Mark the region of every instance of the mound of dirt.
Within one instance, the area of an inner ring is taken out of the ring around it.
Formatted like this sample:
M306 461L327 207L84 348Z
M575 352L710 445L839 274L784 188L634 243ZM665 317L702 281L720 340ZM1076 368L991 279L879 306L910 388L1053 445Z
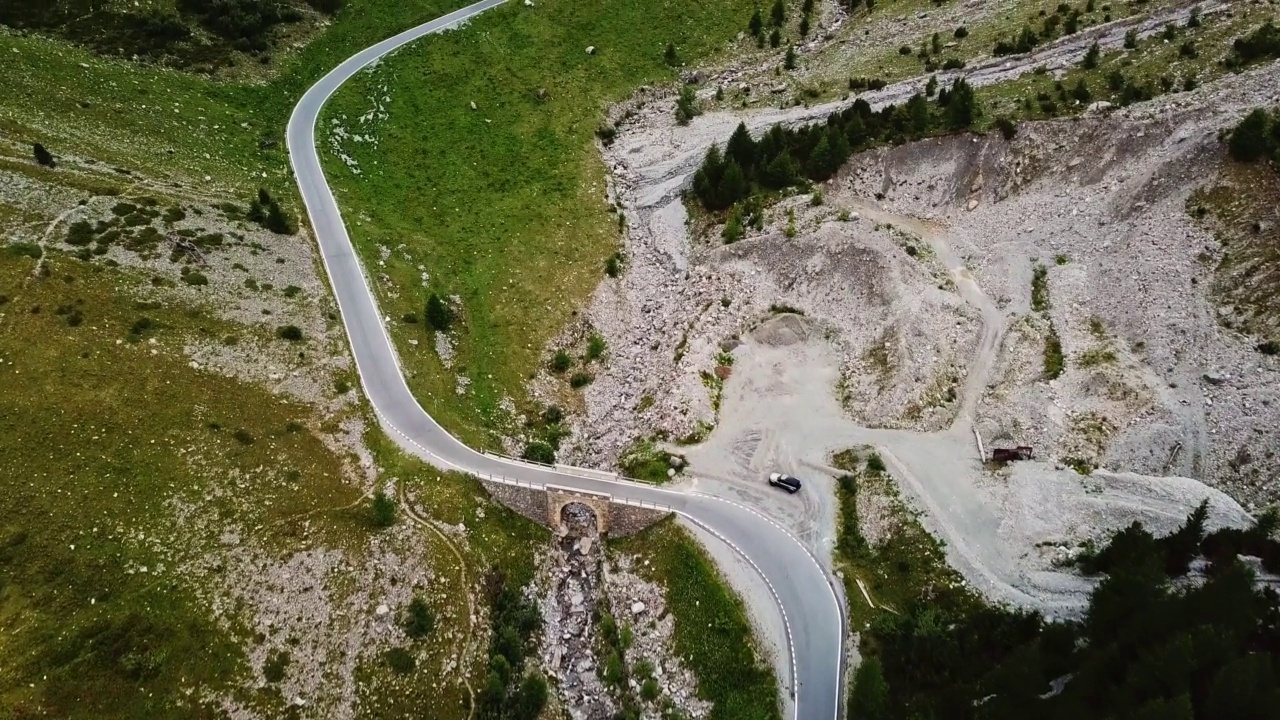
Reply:
M787 346L803 342L810 337L810 325L803 316L792 313L783 313L764 322L752 332L752 338L765 345L774 346Z

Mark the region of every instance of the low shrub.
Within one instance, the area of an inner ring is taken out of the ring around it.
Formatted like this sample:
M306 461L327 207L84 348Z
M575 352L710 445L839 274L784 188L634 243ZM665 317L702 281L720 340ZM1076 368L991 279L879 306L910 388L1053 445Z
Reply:
M183 282L191 286L206 286L209 282L207 277L201 273L193 271L182 275L181 278Z
M287 325L277 328L276 335L281 339L292 342L301 341L304 336L302 330L294 325Z
M85 246L91 243L95 238L94 226L88 222L82 220L71 224L68 228L67 235L65 239L66 243L73 246Z
M877 453L873 452L867 456L866 467L869 473L884 474L887 470L882 458Z
M1008 117L1002 116L996 119L995 124L1003 137L1007 140L1011 140L1016 136L1017 130L1016 123Z
M573 373L569 381L570 386L575 389L579 389L591 383L594 379L592 375L583 371Z
M39 244L32 242L22 242L18 243L13 243L8 246L8 252L12 255L21 257L22 256L28 257L34 259L39 259L43 256L43 251Z
M615 253L606 260L605 267L605 272L608 277L613 278L617 278L621 273L621 253Z
M291 660L291 656L289 652L284 650L273 650L268 655L263 667L263 671L264 679L270 683L277 683L283 680L285 676L287 667Z
M149 318L144 316L137 319L130 327L130 335L141 336L149 330L153 328L153 321Z
M1232 158L1240 162L1253 162L1269 156L1280 163L1280 117L1274 119L1263 109L1259 108L1252 111L1235 126L1228 137L1228 151Z
M550 367L551 371L557 374L561 374L568 370L572 364L572 358L565 350L561 349L555 352L550 363Z
M1065 368L1065 361L1060 337L1051 325L1045 340L1043 355L1043 363L1045 376L1051 380L1061 376Z
M416 594L408 605L403 621L403 627L407 636L413 639L421 639L434 632L436 625L436 617L430 606L422 596Z
M431 293L427 300L425 308L425 315L428 325L437 332L447 332L452 324L454 318L452 310L444 299L435 293Z
M522 453L521 458L529 461L549 465L554 464L556 460L555 451L553 447L548 443L541 441L532 441L526 445Z
M395 523L397 512L396 501L380 489L375 492L369 507L369 515L372 526L379 529L389 527Z
M587 361L594 361L600 359L605 353L607 346L605 341L601 335L597 334L592 334L588 340L586 354Z
M680 91L676 103L675 116L678 124L682 125L686 125L695 117L701 114L701 111L697 105L696 97L693 86L689 85L684 85Z
M1023 54L1031 52L1040 42L1040 38L1032 28L1026 27L1014 38L1010 40L1001 40L996 43L993 53L996 57L1017 54Z
M52 168L56 166L56 162L53 155L40 143L33 144L33 155L38 164L42 166Z
M385 652L384 658L388 666L397 674L405 675L413 672L416 667L416 659L412 653L403 647L395 647Z

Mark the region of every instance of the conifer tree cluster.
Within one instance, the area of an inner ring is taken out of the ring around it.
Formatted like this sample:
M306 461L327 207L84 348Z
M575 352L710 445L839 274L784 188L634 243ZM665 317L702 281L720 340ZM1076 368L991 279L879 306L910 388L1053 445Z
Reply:
M937 99L932 103L919 93L902 106L889 106L878 112L873 111L866 101L859 99L849 108L828 118L826 122L793 129L775 125L758 140L753 139L743 123L734 131L723 151L714 145L694 177L693 192L708 210L722 210L758 191L778 190L808 181L823 181L832 176L854 152L885 142L900 142L946 130L961 130L971 127L980 112L972 86L962 78L957 78L950 87L939 90Z
M265 189L260 188L257 197L250 205L248 219L277 234L291 235L297 232L297 226L293 219L283 211L278 201Z
M1081 558L1079 565L1085 573L1106 575L1091 595L1085 614L1079 621L1046 622L1038 614L931 599L882 617L864 634L868 659L857 671L850 703L858 718L948 718L982 720L1080 720L1229 720L1275 718L1280 701L1280 594L1257 578L1240 556L1259 558L1266 573L1280 572L1280 544L1273 538L1280 523L1274 511L1263 514L1251 528L1206 532L1207 506L1201 504L1175 533L1157 539L1137 522L1116 534L1104 548Z

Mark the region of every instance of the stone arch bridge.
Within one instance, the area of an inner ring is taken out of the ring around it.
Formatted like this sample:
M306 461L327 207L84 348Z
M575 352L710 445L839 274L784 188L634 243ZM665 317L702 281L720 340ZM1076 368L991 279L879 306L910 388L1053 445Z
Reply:
M651 507L643 507L617 501L611 495L552 485L541 487L511 484L492 480L480 480L493 499L528 519L548 527L559 534L628 536L652 525L670 514L669 510Z

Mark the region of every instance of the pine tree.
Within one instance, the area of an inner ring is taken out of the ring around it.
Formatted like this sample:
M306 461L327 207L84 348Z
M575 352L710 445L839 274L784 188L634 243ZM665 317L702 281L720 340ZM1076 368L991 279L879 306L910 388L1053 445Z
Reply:
M761 37L763 29L763 22L760 10L758 6L754 11L749 22L749 29L752 35L758 38Z
M782 0L776 0L772 7L771 16L772 24L776 27L781 27L785 21L785 7Z
M703 163L695 174L693 182L693 188L694 192L708 209L714 210L721 209L726 206L720 202L719 188L724 169L724 164L722 154L719 148L713 144L708 150Z
M723 208L745 197L747 193L748 185L744 173L736 161L729 159L726 164L724 174L720 184L719 192Z
M267 206L267 214L263 224L269 230L278 234L290 235L296 233L296 228L292 220L281 208L278 202L273 199Z
M671 66L675 66L679 64L679 58L675 47L673 43L668 43L664 53L664 61Z
M1171 577L1183 576L1188 572L1191 561L1200 554L1200 547L1204 538L1207 515L1208 501L1204 500L1188 517L1185 522L1177 531L1159 540L1158 544L1163 549L1165 572Z
M826 179L829 175L828 160L830 152L830 145L827 134L823 134L819 141L811 150L807 163L806 171L809 177L816 180Z
M788 46L786 54L784 58L784 68L788 70L792 70L796 68L796 54L793 46Z
M1100 56L1100 49L1098 43L1094 42L1089 48L1083 60L1082 67L1087 70L1097 68Z
M761 179L766 186L776 189L780 189L796 183L800 170L794 157L784 151L773 158L765 168Z
M1092 95L1084 78L1082 77L1077 80L1076 85L1072 88L1071 93L1072 97L1081 103L1087 103L1091 99Z
M726 146L725 154L737 162L740 167L749 173L756 163L756 145L744 123L740 123L730 137Z
M535 672L525 677L521 682L518 690L513 694L510 709L512 720L535 720L541 713L548 699L548 687L545 678L539 673Z
M950 91L950 99L947 105L946 112L949 127L953 129L965 129L971 127L978 114L977 99L974 91L964 78L956 78Z
M914 135L922 135L929 129L930 121L930 113L929 104L922 94L917 93L910 98L905 107L910 125L909 132Z
M770 45L773 49L779 47L781 42L781 34L779 28L774 28L771 32L769 38Z
M690 122L692 118L701 114L701 110L697 107L696 96L693 87L689 85L685 85L681 89L676 102L675 116L678 124L682 125L686 125Z
M799 33L801 37L807 37L810 27L810 22L809 15L805 14L802 18L799 24Z

